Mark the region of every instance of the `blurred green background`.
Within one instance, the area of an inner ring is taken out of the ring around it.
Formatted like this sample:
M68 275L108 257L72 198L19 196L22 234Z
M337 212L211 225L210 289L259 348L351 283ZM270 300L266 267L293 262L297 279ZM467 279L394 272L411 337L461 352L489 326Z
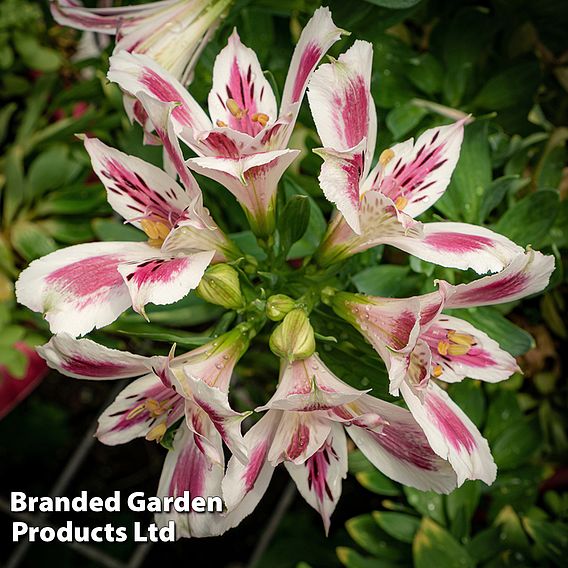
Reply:
M476 308L460 313L517 357L524 372L499 385L468 381L450 386L450 393L488 438L500 472L493 487L470 481L447 498L401 487L376 472L356 450L350 454L350 471L327 539L317 514L295 494L289 507L282 507L288 481L284 471L279 471L259 508L237 528L219 539L191 540L153 546L142 564L177 561L193 565L223 566L294 567L386 568L564 566L568 547L568 487L566 407L568 193L567 142L568 136L568 3L564 0L501 0L482 2L439 0L336 0L328 2L337 25L353 33L331 49L335 57L358 38L374 43L373 93L379 116L378 151L465 112L476 118L467 128L460 160L447 193L423 218L462 221L487 225L523 246L530 245L556 257L558 265L547 291L538 297L493 308ZM19 272L31 261L60 247L93 240L132 240L138 235L114 217L81 143L72 136L85 131L120 149L160 165L161 149L141 146L142 132L125 119L120 91L104 79L113 43L83 61L76 58L81 33L54 25L47 2L0 0L0 390L0 414L8 410L7 385L22 377L39 387L0 421L0 498L7 499L10 491L22 490L34 495L47 495L111 393L112 385L81 382L52 373L39 382L43 369L26 347L45 342L50 334L41 317L15 305L13 284ZM320 2L299 0L238 1L204 52L189 90L204 105L210 86L213 61L235 25L244 43L253 48L280 93L292 50L301 29ZM149 354L167 352L172 341L191 347L194 334L213 329L219 314L192 295L175 305L150 309L151 327L129 312L94 338L106 344ZM64 494L73 495L84 489L103 497L115 490L155 492L165 450L139 440L121 448L94 443ZM377 248L351 260L343 278L351 289L384 296L406 296L430 290L435 277L457 282L469 276ZM294 250L297 257L312 253L325 228L325 216L332 211L316 184L321 160L309 151L319 144L306 102L291 144L306 151L283 180L281 192L307 194L313 199L309 230ZM341 339L334 349L320 345L324 359L337 374L355 386L372 387L375 394L386 397L385 369L372 350L337 321L323 314L317 328ZM238 366L234 405L245 409L266 400L274 388L278 363L259 339ZM208 206L221 227L234 235L246 251L256 254L242 214L234 199L209 180L200 179ZM61 544L32 545L19 566L101 566ZM125 512L123 516L76 514L78 525L131 524L136 518ZM0 564L13 554L9 516L0 512ZM99 544L98 549L127 562L135 544ZM285 509L267 546L258 544L279 506ZM68 518L60 513L50 521L61 524Z

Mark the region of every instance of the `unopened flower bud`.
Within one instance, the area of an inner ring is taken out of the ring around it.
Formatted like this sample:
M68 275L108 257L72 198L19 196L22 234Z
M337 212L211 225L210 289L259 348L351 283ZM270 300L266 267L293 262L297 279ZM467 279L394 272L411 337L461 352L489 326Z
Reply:
M208 302L213 304L222 306L229 309L239 309L243 307L243 299L240 287L238 274L236 270L227 264L218 264L208 268L205 273L197 289L198 295Z
M291 298L283 294L277 294L269 297L266 304L266 316L273 321L280 321L292 310L296 307L296 302Z
M312 355L316 349L314 331L309 321L308 317L303 309L294 309L287 314L282 322L274 331L270 339L270 349L277 355L289 361L304 359Z

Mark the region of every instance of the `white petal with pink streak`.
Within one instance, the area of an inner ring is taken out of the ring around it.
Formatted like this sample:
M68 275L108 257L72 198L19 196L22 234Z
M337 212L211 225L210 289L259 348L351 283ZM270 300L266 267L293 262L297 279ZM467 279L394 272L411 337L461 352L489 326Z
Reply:
M285 461L285 466L305 500L321 514L327 535L329 529L331 516L341 496L342 481L347 475L347 443L343 427L339 424L334 424L327 439L321 448L302 464L298 465Z
M88 339L75 339L67 333L62 333L52 337L49 342L35 349L50 367L67 376L82 379L109 380L124 378L136 377L146 373L151 369L151 358L133 354L127 351L122 351L102 346Z
M115 445L125 443L139 437L146 436L150 430L158 424L164 422L168 428L182 417L184 412L184 400L171 389L165 386L157 376L152 373L134 381L121 391L115 400L103 413L99 418L99 423L96 435L99 440L108 445ZM159 414L151 409L157 409L157 404L160 404Z
M404 382L401 386L401 392L413 416L420 425L424 432L432 449L442 458L449 461L457 475L458 485L469 479L479 479L488 484L492 484L496 477L496 468L487 442L481 435L478 429L462 410L451 399L448 394L433 382L429 382L426 388L416 389Z
M273 123L277 117L277 109L275 97L271 87L264 75L254 51L241 43L238 33L235 29L229 38L228 44L219 54L216 59L213 70L213 84L208 100L210 116L214 124L221 126L226 125L232 129L246 133L253 137L263 130L263 125L256 119L259 113L266 115L269 122ZM234 101L240 110L239 117L233 116L227 104L228 99Z

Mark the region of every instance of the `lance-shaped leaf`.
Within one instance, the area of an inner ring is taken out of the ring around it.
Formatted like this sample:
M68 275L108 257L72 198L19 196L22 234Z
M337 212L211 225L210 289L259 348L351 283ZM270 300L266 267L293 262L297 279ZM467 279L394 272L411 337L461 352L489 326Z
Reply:
M486 305L491 305L513 301L542 291L547 285L554 268L554 257L544 255L537 251L529 250L525 253L515 256L511 263L499 273L481 278L467 284L451 285L447 283L442 284L448 296L445 307L452 308L465 308Z
M190 500L199 497L219 496L221 492L221 483L223 476L224 462L218 463L209 459L201 445L199 435L191 431L182 424L176 433L173 443L173 450L168 452L161 474L157 495L161 498L183 496L185 490L189 492ZM170 520L176 521L176 537L195 537L216 536L225 531L221 513L211 513L203 514L194 512L180 513L173 509L169 512L156 514L156 521L159 527L166 526ZM221 439L219 435L210 423L204 421L200 427L200 433L213 441L222 457Z
M277 106L273 91L262 71L255 52L241 43L239 35L235 29L229 38L227 46L220 52L215 61L213 72L213 83L208 100L210 117L213 123L220 127L227 126L234 130L248 134L254 138L269 123L273 123L277 118Z
M508 353L499 347L498 343L466 321L447 315L440 315L433 322L419 337L429 345L432 354L431 363L434 376L446 382L457 382L466 377L492 382L496 382L504 380L520 370L514 358Z
M285 461L285 466L305 500L321 514L327 535L329 531L330 518L341 496L342 480L347 476L347 445L342 425L334 424L328 437L320 449L316 452L302 464L298 465Z
M134 381L119 393L116 399L103 413L99 418L99 423L96 435L100 441L108 445L115 445L128 442L138 437L146 436L150 439L160 439L166 431L172 425L184 415L184 399L172 389L165 386L155 374L151 373Z
M124 378L136 377L146 373L151 369L152 359L125 351L108 348L98 344L88 339L75 339L67 333L62 333L52 337L49 342L36 348L37 352L48 364L52 368L67 376L83 379L110 380Z
M371 463L387 476L396 481L426 491L431 490L441 493L448 493L456 487L456 476L449 463L435 454L422 430L410 412L392 404L377 399L366 394L361 400L354 403L354 412L361 414L375 413L383 419L382 427L375 429L361 428L354 425L347 427L347 433Z
M411 217L415 217L426 210L442 196L447 187L458 160L462 141L465 119L452 124L427 130L413 143L412 139L396 145L384 153L378 163L365 182L365 190L374 190L379 191L391 199L397 206Z
M417 422L423 430L432 449L442 458L449 461L456 473L459 486L467 479L479 479L488 484L492 484L496 476L496 467L490 452L488 444L476 427L463 411L452 401L445 391L430 381L425 388L417 388L405 382L401 384L400 389L405 401Z

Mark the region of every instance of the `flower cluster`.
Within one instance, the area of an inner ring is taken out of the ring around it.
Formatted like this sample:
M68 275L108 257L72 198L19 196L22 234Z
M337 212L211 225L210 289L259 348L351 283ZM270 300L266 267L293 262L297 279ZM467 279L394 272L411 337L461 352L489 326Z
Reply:
M106 444L120 444L138 437L160 441L172 438L158 488L158 495L222 495L226 511L212 515L174 514L180 536L219 536L249 515L266 491L275 467L283 463L305 500L320 513L327 531L347 470L347 434L373 464L391 479L420 489L447 493L471 478L493 483L497 470L486 441L468 417L450 398L443 386L467 377L492 382L504 380L519 369L513 357L482 331L445 310L506 303L544 290L554 268L553 258L521 247L484 227L452 222L423 223L415 219L443 195L459 157L465 121L427 130L415 141L409 140L384 151L373 166L378 121L370 90L373 46L359 40L338 59L315 67L344 31L336 27L327 8L319 8L304 29L293 54L279 106L254 52L242 44L235 30L216 59L207 115L176 77L181 60L166 68L148 50L121 49L112 56L108 77L135 101L148 136L163 145L171 174L88 137L82 140L115 212L147 235L147 242L110 242L75 245L33 261L17 282L17 300L46 318L55 337L37 350L50 366L74 378L97 380L134 378L101 417L97 437ZM285 264L275 202L280 179L299 152L287 146L306 91L322 147L314 151L324 159L319 179L322 192L338 208L316 253L297 271ZM146 318L145 304L171 304L193 291L206 300L236 313L235 327L183 355L144 356L105 347L79 336L112 323L130 307ZM438 280L435 292L404 299L376 297L339 290L335 276L347 258L382 243L441 266L490 274L461 285ZM334 313L359 331L386 364L392 396L401 396L407 408L383 401L342 381L320 359L311 313L317 307ZM240 427L251 412L237 412L230 407L229 390L234 367L261 329L270 329L270 349L280 360L280 375L272 398L254 411L265 414L243 435ZM254 232L269 253L266 262L248 258L219 227L206 208L192 171L217 181L236 197ZM143 18L189 9L193 2L167 1L142 9L123 23L135 31ZM84 27L108 24L106 11L92 13L60 0L60 12L84 21ZM287 284L287 273L299 280L310 272L299 296ZM276 267L281 268L275 278L258 282ZM168 44L167 30L160 31L158 43ZM195 155L186 161L180 143ZM160 514L157 521L165 523L172 515ZM224 445L232 455L226 465Z

